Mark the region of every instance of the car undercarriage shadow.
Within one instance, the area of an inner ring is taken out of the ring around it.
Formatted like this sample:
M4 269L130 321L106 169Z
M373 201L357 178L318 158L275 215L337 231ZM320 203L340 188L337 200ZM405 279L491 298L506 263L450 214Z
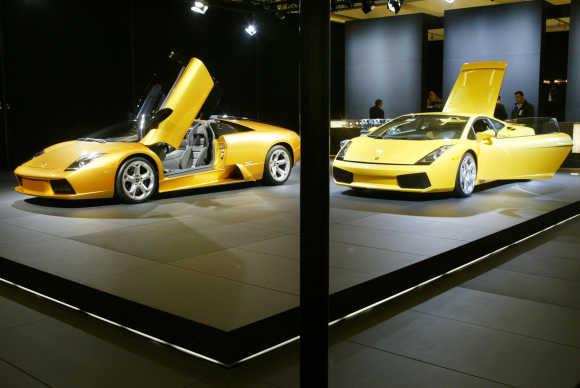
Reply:
M261 186L261 182L243 182L228 185L182 190L158 194L149 201L138 204L125 204L114 198L108 199L78 200L71 201L47 198L29 198L12 203L13 208L33 214L78 218L112 219L123 218L172 218L175 214L166 208L176 204L184 208L190 206L197 208L225 208L233 206L214 200L205 194L211 194L235 192L248 188Z
M377 199L408 201L422 202L431 201L452 199L453 198L458 198L452 192L434 193L425 193L405 192L384 190L364 189L351 189L340 193L343 195L355 197L361 197ZM518 183L528 182L530 180L511 180L507 181L498 181L481 184L475 187L474 195L498 187L506 186Z

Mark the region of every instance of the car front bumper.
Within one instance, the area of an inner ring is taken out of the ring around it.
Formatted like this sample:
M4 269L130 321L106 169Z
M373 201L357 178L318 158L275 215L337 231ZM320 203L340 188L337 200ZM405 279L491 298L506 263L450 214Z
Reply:
M14 172L18 185L14 188L17 192L31 196L40 197L62 199L84 199L111 198L114 194L114 190L115 170L110 171L94 168L86 168L76 171L63 171L24 166L20 166Z
M451 160L429 165L412 165L378 164L339 160L335 160L333 164L333 177L336 184L349 187L410 192L446 192L454 190L457 170L457 162Z

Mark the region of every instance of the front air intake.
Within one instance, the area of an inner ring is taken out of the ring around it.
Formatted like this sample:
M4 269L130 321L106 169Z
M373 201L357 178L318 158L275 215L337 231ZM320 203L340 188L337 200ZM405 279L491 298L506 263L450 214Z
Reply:
M430 181L426 173L417 173L413 174L409 174L401 175L397 176L398 185L402 188L415 189L424 189L430 187L431 185Z
M336 167L333 167L333 175L334 179L338 182L345 183L352 183L354 178L352 173Z
M52 189L55 194L75 194L75 191L67 180L63 179L59 179L61 180L51 180L50 183Z

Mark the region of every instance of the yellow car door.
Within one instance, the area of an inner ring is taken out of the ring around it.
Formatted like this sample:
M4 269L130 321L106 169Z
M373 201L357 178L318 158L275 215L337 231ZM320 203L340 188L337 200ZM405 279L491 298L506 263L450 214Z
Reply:
M153 145L159 143L169 144L177 149L184 138L186 133L201 109L214 85L211 75L201 60L196 58L192 58L186 67L182 70L159 110L167 108L172 110L172 113L155 128L150 130L140 142L146 145Z
M570 149L570 144L569 137L564 134L558 133L539 135L534 135L534 130L526 127L514 128L507 127L499 132L497 142L501 142L509 152L510 170L511 174L509 178L514 179L523 179L544 178L551 177L559 168L568 154Z
M472 129L476 133L476 138L479 144L478 161L478 182L486 182L501 179L503 179L511 173L511 167L509 161L509 145L497 139L495 129L487 118L483 117L479 117L473 120Z

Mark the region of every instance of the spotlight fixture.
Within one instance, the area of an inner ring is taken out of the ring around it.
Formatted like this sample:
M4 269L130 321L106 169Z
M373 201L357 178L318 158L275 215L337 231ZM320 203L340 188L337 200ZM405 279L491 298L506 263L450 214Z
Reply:
M444 0L448 3L451 4L455 2L455 0Z
M253 23L251 23L247 25L244 30L248 35L252 37L257 34L257 28L255 24Z
M197 0L193 2L193 4L190 9L194 12L202 15L206 13L209 7L206 2L199 0Z
M362 3L362 11L366 14L370 12L374 9L375 5L374 4L374 0L363 0Z
M387 6L389 10L395 14L397 14L403 6L404 0L387 0Z

